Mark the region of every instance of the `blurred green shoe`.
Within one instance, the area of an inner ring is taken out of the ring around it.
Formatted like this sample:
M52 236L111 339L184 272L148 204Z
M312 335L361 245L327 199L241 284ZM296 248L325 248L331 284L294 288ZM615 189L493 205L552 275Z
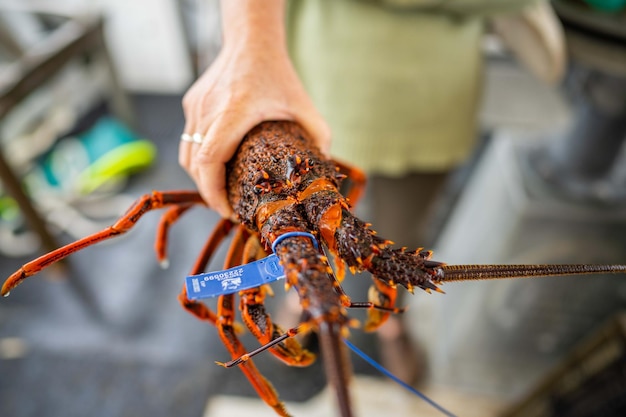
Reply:
M140 138L129 129L112 117L101 117L92 128L76 136L63 138L45 155L37 166L25 178L26 186L30 193L46 192L59 193L71 198L79 198L124 182L132 174L145 169L151 165L156 157L156 147L151 141Z

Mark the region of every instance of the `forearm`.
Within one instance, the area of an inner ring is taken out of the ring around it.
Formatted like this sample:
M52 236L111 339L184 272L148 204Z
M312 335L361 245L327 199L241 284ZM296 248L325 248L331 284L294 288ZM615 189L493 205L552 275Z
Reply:
M225 48L253 47L262 48L268 52L274 51L286 52L285 18L285 0L223 0L221 4L223 39L223 44Z
M268 120L290 120L301 124L325 153L329 150L330 132L326 124L314 107L296 74L287 51L285 21L285 0L222 0L221 5L223 39L221 51L209 68L200 76L183 97L183 108L186 120L184 133L192 138L201 137L201 140L182 140L179 153L180 164L196 182L199 191L209 206L217 211L224 217L232 217L232 210L225 194L225 182L226 162L232 157L245 134L261 122Z

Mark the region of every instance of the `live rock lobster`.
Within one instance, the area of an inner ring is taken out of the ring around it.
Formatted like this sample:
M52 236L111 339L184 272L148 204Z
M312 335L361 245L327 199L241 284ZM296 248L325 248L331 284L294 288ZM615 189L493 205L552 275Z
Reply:
M368 318L364 326L366 330L375 330L390 314L403 311L395 306L397 285L413 292L414 287L441 292L438 285L447 281L502 278L626 272L626 265L448 265L431 260L432 251L420 249L412 251L394 248L392 242L376 235L369 225L355 217L349 209L360 197L366 177L358 170L325 158L296 122L263 122L247 134L227 168L228 198L241 224L222 219L207 241L190 274L201 274L220 242L235 228L234 236L225 261L225 269L265 257L274 242L276 253L285 271L287 288L292 287L297 291L305 315L299 327L285 331L272 322L263 305L268 290L265 286L239 291L242 321L261 344L286 363L293 366L308 366L315 356L302 347L293 336L300 331L318 331L328 380L335 390L341 416L352 416L348 390L349 372L341 340L352 323L347 312L348 308L368 308ZM154 192L140 198L115 224L104 230L58 249L26 264L7 279L0 292L5 295L26 278L75 252L100 241L127 232L147 210L170 207L162 217L156 240L157 257L166 260L165 244L169 227L190 207L205 204L197 191ZM287 416L287 411L271 385L258 371L237 336L235 316L235 294L220 295L215 313L201 302L190 300L185 285L178 298L184 308L198 318L214 324L233 359L232 364L238 365L262 399L280 415ZM353 272L369 270L373 278L368 302L353 302L340 286L346 266ZM345 198L338 189L346 176L353 185ZM277 238L290 232L306 232L314 236L292 235L277 242ZM335 267L333 272L323 247L329 252ZM324 244L319 249L316 240Z

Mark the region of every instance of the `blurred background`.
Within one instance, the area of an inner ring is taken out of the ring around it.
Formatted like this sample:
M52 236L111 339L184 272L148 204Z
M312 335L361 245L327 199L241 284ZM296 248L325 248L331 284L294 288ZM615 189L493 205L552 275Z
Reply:
M185 124L180 103L183 93L215 57L221 45L218 1L182 0L70 0L40 1L0 1L0 268L4 278L37 255L110 225L137 197L152 190L192 189L194 185L177 163L178 140ZM480 115L481 144L470 161L456 172L441 195L431 229L436 238L435 259L448 263L626 263L626 1L552 1L555 21L492 21L483 45L486 60L485 87ZM218 219L214 212L198 208L183 217L171 231L169 269L160 269L152 248L159 213L149 213L128 235L83 251L27 282L0 303L0 416L171 416L272 415L237 369L225 370L212 362L229 358L214 329L186 314L175 299L200 247ZM436 401L460 416L559 416L624 415L626 408L626 334L621 313L626 305L626 280L618 275L593 277L458 283L445 285L446 294L406 296L411 336L424 351L429 375L421 387ZM267 354L255 361L296 415L332 415L333 406L319 362L307 369L288 368ZM353 393L359 415L441 415L384 378L356 357ZM354 329L352 341L374 357L379 356L374 338ZM563 50L535 46L563 36ZM275 312L283 301L280 284L269 307ZM365 289L347 286L353 299L365 299ZM225 250L219 250L209 269L220 269ZM246 335L242 340L252 349L257 343ZM532 42L512 42L512 34Z

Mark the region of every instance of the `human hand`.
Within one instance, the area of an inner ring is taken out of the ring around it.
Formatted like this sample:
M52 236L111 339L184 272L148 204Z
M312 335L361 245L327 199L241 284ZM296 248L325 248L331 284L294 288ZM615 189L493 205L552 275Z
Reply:
M245 134L261 122L271 120L289 120L299 122L323 152L327 154L330 143L330 132L325 122L315 108L303 87L292 65L285 48L261 48L250 42L242 45L226 44L213 64L192 86L183 98L183 108L186 120L184 131L188 139L196 135L196 141L182 140L179 149L179 162L195 182L200 193L210 207L224 217L234 218L233 211L227 200L225 186L226 162L232 157Z

